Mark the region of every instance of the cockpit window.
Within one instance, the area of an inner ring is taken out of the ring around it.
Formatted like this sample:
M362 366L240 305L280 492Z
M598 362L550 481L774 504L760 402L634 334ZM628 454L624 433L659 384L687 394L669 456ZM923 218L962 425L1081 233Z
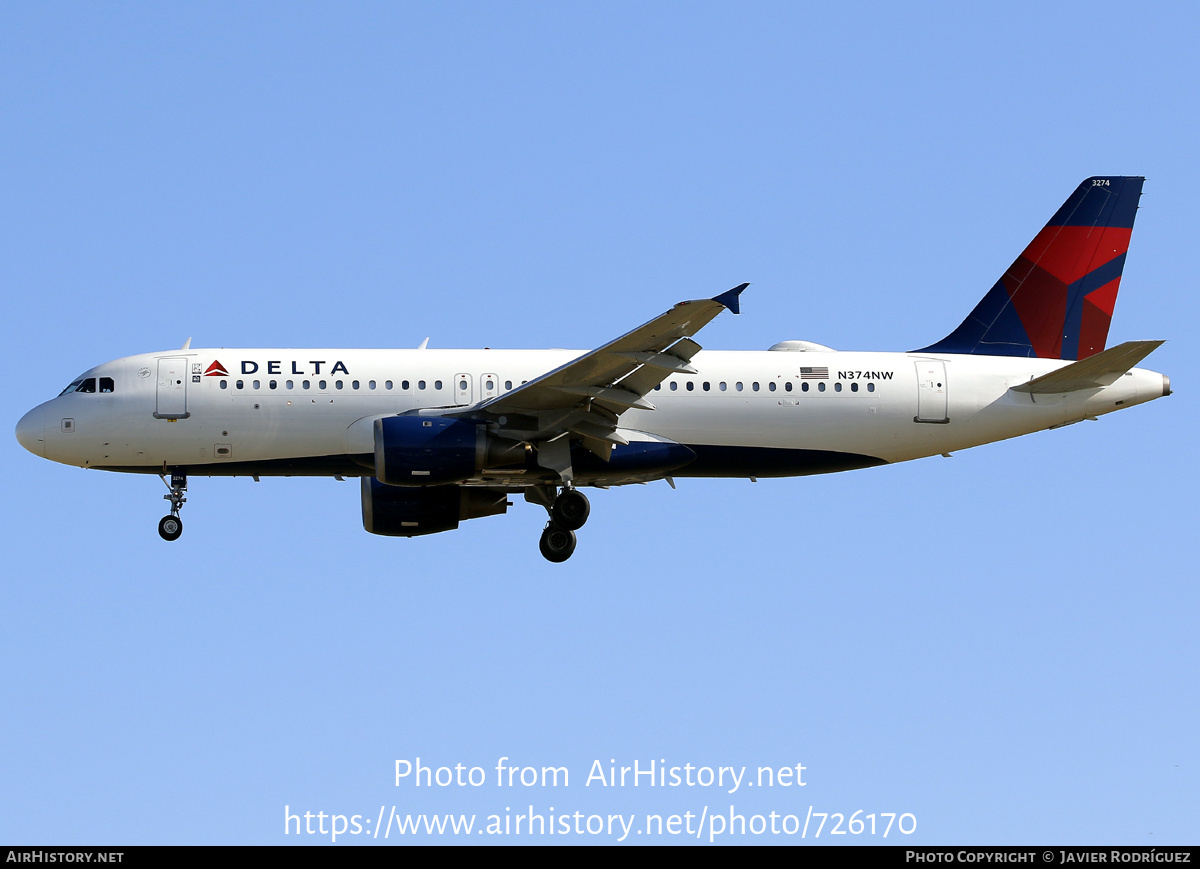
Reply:
M59 395L62 396L71 393L78 393L93 394L98 392L107 394L115 392L115 383L112 377L102 377L98 379L98 390L97 386L97 378L88 378L80 377L71 382Z

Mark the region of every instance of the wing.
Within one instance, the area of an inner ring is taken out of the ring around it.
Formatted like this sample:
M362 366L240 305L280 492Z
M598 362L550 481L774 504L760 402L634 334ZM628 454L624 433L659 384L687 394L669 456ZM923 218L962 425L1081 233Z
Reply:
M557 467L551 453L566 453L569 438L577 438L590 450L607 461L613 445L628 443L617 431L619 416L630 408L655 409L645 396L672 373L697 373L688 362L702 347L690 338L726 308L739 314L739 296L748 285L744 283L711 299L681 302L662 315L608 343L501 396L451 415L487 420L496 435L539 444L561 439L561 450L541 449L538 454L546 453L543 467Z

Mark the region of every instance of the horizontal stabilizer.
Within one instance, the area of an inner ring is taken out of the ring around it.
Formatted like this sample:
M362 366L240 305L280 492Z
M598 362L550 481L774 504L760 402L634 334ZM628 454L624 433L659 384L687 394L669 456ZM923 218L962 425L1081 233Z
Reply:
M1015 387L1014 391L1038 394L1056 394L1085 389L1099 388L1110 385L1165 342L1160 340L1126 342Z

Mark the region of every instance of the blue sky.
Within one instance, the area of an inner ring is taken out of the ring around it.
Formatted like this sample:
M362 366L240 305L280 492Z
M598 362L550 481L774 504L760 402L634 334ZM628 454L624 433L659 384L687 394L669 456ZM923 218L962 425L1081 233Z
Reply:
M165 505L159 480L49 465L4 439L4 578L0 585L0 841L40 843L315 843L329 837L284 835L284 809L376 817L382 805L406 813L663 813L912 813L917 831L887 843L1195 843L1200 792L1194 430L1195 141L1196 11L1188 4L750 4L5 4L0 10L0 270L9 376L1 400L8 426L90 366L115 357L181 346L406 347L594 347L682 301L750 281L741 317L721 316L701 336L710 349L759 349L795 337L846 349L910 350L950 332L1083 177L1108 173L1148 177L1109 341L1167 338L1145 365L1170 375L1178 394L1107 418L942 458L833 476L759 482L690 480L599 492L575 557L555 567L536 553L544 513L526 504L445 534L410 541L372 537L360 528L358 485L323 479L192 479L182 540L166 545L154 531ZM805 788L603 788L583 784L594 762L806 767ZM567 766L568 788L396 788L394 761L419 757L429 766ZM554 841L610 843L603 833ZM784 844L796 836L726 838Z

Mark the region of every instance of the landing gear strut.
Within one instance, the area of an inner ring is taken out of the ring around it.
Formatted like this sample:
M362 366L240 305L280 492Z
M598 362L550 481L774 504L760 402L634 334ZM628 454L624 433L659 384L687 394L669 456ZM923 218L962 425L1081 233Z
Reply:
M169 515L163 517L158 524L158 532L165 541L173 541L179 538L183 529L183 524L179 516L182 505L186 500L187 479L185 474L172 472L171 481L168 485L164 474L159 475L169 490L169 494L163 496L165 500L169 500L171 505L171 511Z
M586 496L571 486L566 486L552 501L544 495L553 496L553 488L543 494L543 498L539 499L550 515L550 519L542 533L539 543L539 548L543 557L554 563L561 563L570 558L576 548L577 540L575 532L585 524L590 514L590 504Z

